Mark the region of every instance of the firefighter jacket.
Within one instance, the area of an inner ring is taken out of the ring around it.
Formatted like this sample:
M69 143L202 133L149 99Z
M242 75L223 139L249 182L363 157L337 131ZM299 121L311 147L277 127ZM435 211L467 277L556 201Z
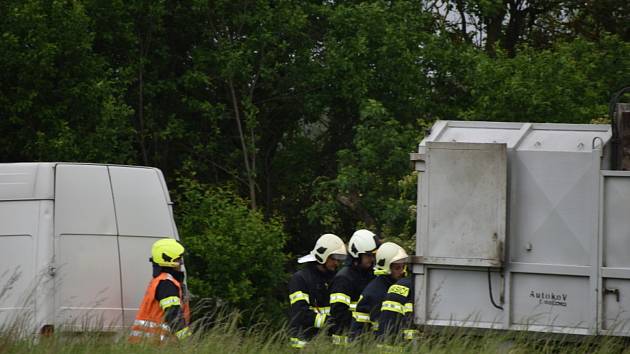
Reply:
M357 305L356 310L353 314L353 318L351 326L351 336L354 338L362 333L370 331L376 331L379 326L379 319L382 302L390 286L394 284L395 280L389 275L377 275L366 287L363 291Z
M413 319L414 285L411 276L400 279L396 284L390 286L384 299L381 306L381 312L379 320L379 327L376 333L377 337L383 338L388 337L392 338L397 337L401 337L407 340L412 340L417 336L417 331L413 329Z
M346 264L335 276L332 281L330 288L330 303L331 309L330 313L331 331L333 338L333 343L338 344L347 343L347 338L346 333L350 331L351 322L358 302L362 292L368 284L374 277L372 269L364 270L352 264Z
M306 267L300 270L293 275L288 285L289 291L290 308L289 315L289 328L291 340L291 346L295 348L303 348L306 342L318 333L319 329L323 327L330 310L329 303L329 295L328 288L334 274L329 272L320 271L317 267L317 263L313 262L308 262Z
M154 277L148 286L132 327L129 339L130 342L136 343L146 339L162 343L174 337L181 339L190 336L190 331L188 326L190 319L190 314L188 302L188 295L181 281L168 272L161 272L156 275L154 271ZM182 316L176 316L170 323L166 319L168 312L175 313L170 310L174 310ZM176 296L158 296L161 288L163 294L169 294L169 288L176 288Z

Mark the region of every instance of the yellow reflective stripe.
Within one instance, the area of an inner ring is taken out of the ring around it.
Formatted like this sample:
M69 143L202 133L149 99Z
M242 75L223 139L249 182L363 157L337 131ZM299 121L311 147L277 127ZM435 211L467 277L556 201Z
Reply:
M178 296L171 296L163 299L159 301L159 303L160 307L164 310L170 307L175 306L181 306L181 302Z
M374 271L374 275L386 275L390 273L386 270L382 269L375 269Z
M405 303L404 308L405 313L413 312L413 303L409 302L411 303Z
M373 322L371 322L372 324L372 330L374 331L378 331L379 327L379 322L377 321Z
M322 314L330 314L330 307L314 307L310 306L309 309L317 313Z
M356 311L352 313L353 318L358 322L366 323L370 323L370 316L368 313L364 313Z
M323 327L324 323L326 319L327 315L326 313L318 313L315 318L314 322L314 326L315 328L319 328Z
M332 340L333 344L338 345L346 345L349 343L349 339L347 336L343 335L339 335L333 334L332 336Z
M309 295L301 291L297 291L289 295L290 303L291 305L298 301L303 300L309 303Z
M419 336L419 331L414 329L405 329L407 330L403 330L403 336L405 340L412 340Z
M298 338L293 337L291 338L290 339L290 343L291 347L300 349L305 347L304 346L307 344L307 341L301 340Z
M330 294L330 303L342 303L347 305L350 306L351 300L350 296L347 295L343 293L334 293Z
M181 340L186 338L190 336L192 334L188 326L176 332L175 335L177 338Z
M398 302L392 301L383 301L381 308L381 311L390 311L398 313L404 315L405 311L405 309L403 305Z
M408 287L400 285L393 285L389 287L388 292L388 293L392 293L400 295L404 297L407 297L410 289Z
M356 311L356 309L358 302L351 302L349 306L350 311Z

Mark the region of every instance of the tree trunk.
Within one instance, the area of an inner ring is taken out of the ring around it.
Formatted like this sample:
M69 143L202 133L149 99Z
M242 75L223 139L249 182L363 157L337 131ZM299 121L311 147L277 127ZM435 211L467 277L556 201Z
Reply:
M460 15L461 19L461 33L464 41L468 41L467 34L467 24L465 15L466 15L464 4L464 0L457 0L456 3L457 9Z
M486 35L485 50L489 55L494 56L495 52L495 46L501 36L502 24L505 17L507 4L504 0L504 6L499 10L496 13L488 15L484 20L486 27Z
M361 205L361 201L359 196L356 192L352 192L352 193L348 195L344 195L340 194L336 197L337 201L351 210L356 216L360 220L365 224L367 228L372 229L376 228L376 221L366 209Z
M516 47L521 36L524 22L527 11L520 8L523 4L521 0L512 0L509 4L509 11L510 17L503 40L503 47L507 50L510 57L514 57L516 54Z
M243 131L241 115L233 83L231 79L228 79L228 86L230 91L230 95L234 111L234 115L237 125L242 150L246 173L250 197L250 205L253 210L257 209L256 198L256 185L253 167L255 167L255 155L252 156L253 168L250 162L250 155L248 151L246 139Z
M148 156L146 147L145 136L144 129L145 131L144 114L143 91L143 85L144 59L142 54L140 60L139 70L138 77L139 82L138 91L138 106L139 134L140 145L143 161L143 163L146 167L148 164ZM141 44L141 52L143 50Z

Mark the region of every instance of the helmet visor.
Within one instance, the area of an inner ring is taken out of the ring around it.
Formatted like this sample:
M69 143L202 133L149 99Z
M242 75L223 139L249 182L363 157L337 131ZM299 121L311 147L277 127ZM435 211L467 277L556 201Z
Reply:
M335 260L339 261L343 261L345 260L347 256L344 254L331 254L329 257Z
M392 264L406 264L410 262L411 258L412 257L406 257L399 259L392 262Z

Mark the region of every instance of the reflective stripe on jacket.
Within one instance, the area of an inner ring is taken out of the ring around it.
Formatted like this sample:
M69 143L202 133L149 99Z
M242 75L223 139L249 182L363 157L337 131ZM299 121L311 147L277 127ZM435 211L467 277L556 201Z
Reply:
M374 277L373 273L371 269L366 270L360 269L356 264L346 264L335 276L332 281L330 288L330 297L331 311L330 315L331 327L330 332L335 335L332 341L338 341L342 343L347 342L345 335L349 332L353 316L355 312L361 293Z
M333 274L320 271L315 263L307 263L305 267L294 274L291 279L288 286L289 290L290 315L289 322L290 337L296 339L292 342L292 346L301 345L316 335L325 324L330 311L328 286Z
M413 279L410 277L399 280L395 285L390 286L381 307L380 325L376 335L380 337L401 337L408 340L414 339L417 334L417 330L413 329L413 314L414 288Z
M162 342L172 337L171 330L168 324L164 322L165 309L176 304L181 306L185 319L187 325L190 320L190 314L187 296L183 296L182 285L170 274L162 272L151 280L148 286L132 327L130 333L129 342L136 343L146 339L154 340L158 342ZM160 303L156 299L156 291L158 284L163 280L167 280L172 282L179 290L179 298L169 298L163 299Z
M379 275L369 283L363 291L356 308L356 310L353 314L353 319L351 325L351 337L356 337L362 333L364 333L378 330L379 326L379 320L382 302L390 286L394 284L395 280L390 275Z

